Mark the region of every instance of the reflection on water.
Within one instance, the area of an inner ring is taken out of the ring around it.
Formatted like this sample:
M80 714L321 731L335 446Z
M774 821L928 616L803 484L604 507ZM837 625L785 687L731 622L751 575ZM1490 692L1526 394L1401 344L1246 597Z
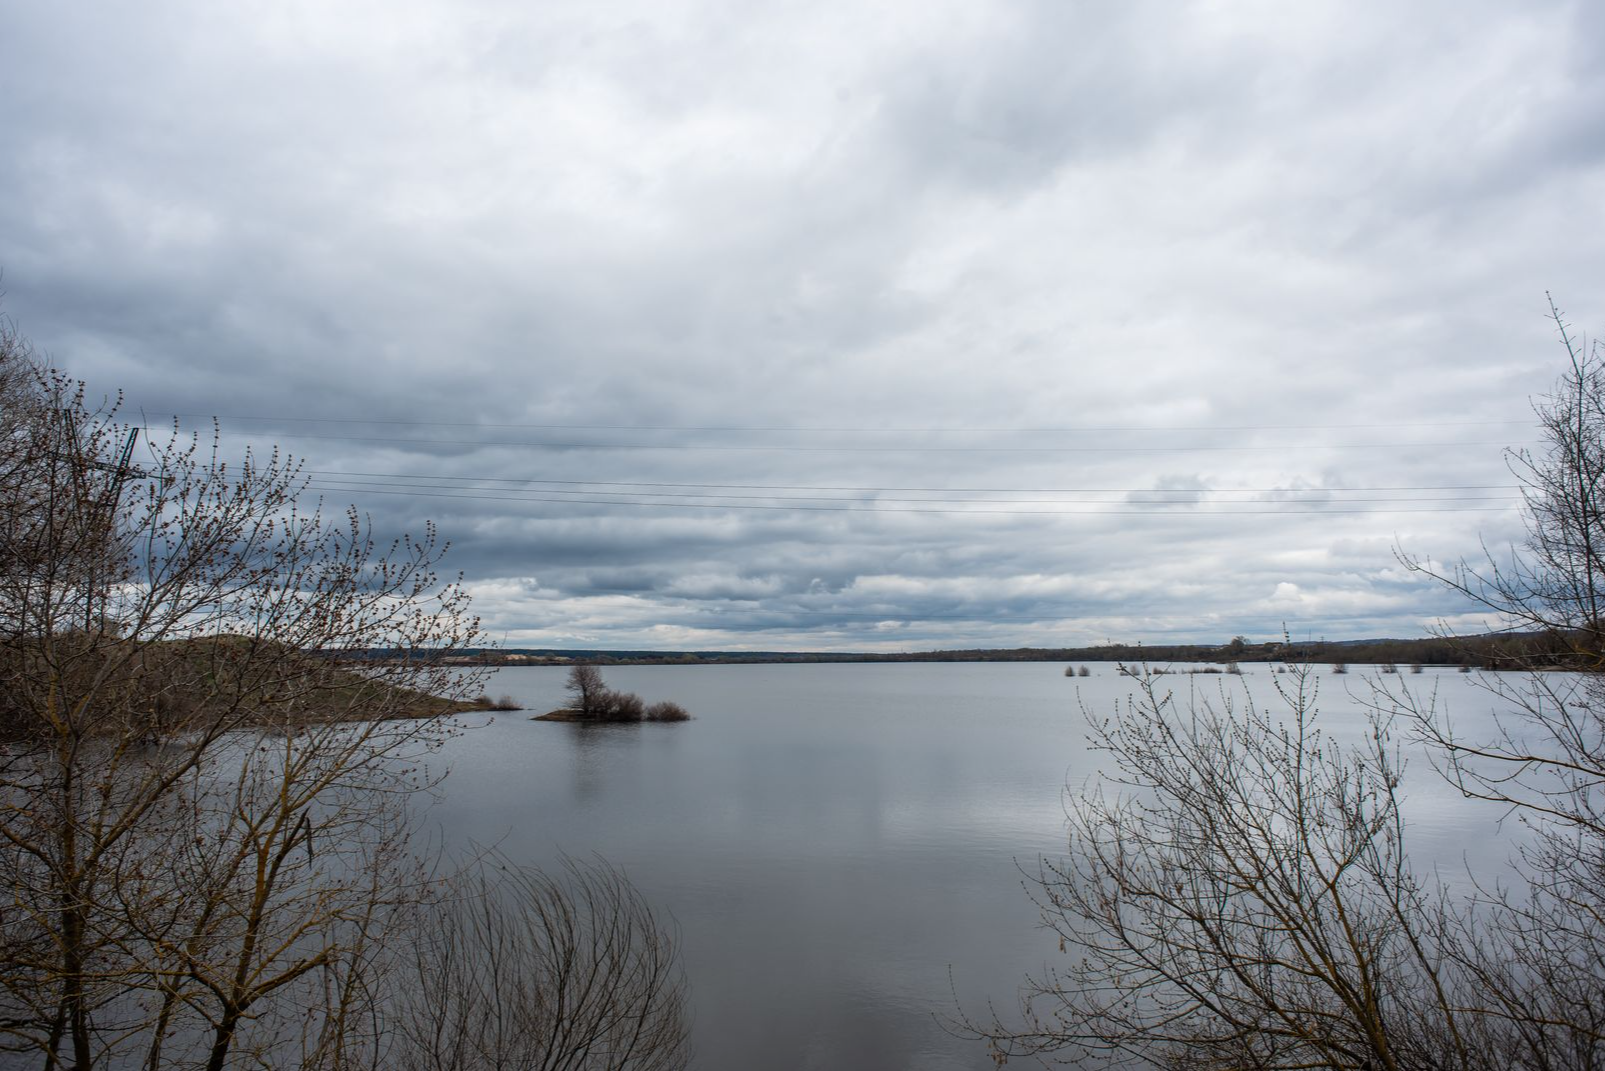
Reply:
M494 844L514 858L548 864L560 853L602 855L625 868L651 899L677 918L696 1011L696 1066L719 1071L756 1068L972 1069L990 1064L982 1050L947 1034L936 1017L952 1011L954 991L973 1008L990 996L1007 1006L1021 977L1059 954L1041 931L1020 880L1041 855L1062 849L1065 785L1080 786L1096 773L1098 757L1084 748L1085 710L1111 714L1132 683L1100 665L1091 678L1066 679L1057 663L654 667L607 669L608 685L685 705L697 719L685 724L588 725L534 722L508 713L449 742L443 756L453 769L431 818L449 843ZM1459 874L1471 850L1476 864L1496 863L1508 850L1485 811L1471 810L1419 760L1408 769L1406 802L1416 867ZM564 669L523 668L498 671L488 690L512 694L535 714L562 705ZM1363 705L1343 690L1369 695L1357 670L1346 678L1322 677L1322 723L1339 738L1364 728ZM1490 706L1463 675L1431 673L1410 683L1440 686L1440 702L1470 717ZM1260 703L1275 704L1269 669L1257 666L1242 680L1214 677L1197 681L1202 699L1251 687ZM1196 682L1178 676L1174 688L1183 694Z

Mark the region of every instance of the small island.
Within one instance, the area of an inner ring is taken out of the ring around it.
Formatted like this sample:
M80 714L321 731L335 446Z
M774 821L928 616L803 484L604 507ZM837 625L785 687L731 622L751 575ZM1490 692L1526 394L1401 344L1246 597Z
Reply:
M690 720L691 715L677 703L665 701L648 704L637 694L619 692L606 687L599 670L595 665L583 664L571 668L566 687L571 698L571 705L532 718L532 720L591 723L678 722Z

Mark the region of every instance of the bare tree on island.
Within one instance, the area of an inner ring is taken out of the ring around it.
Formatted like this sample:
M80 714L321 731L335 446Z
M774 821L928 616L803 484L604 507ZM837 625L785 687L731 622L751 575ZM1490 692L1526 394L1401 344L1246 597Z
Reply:
M1050 1057L1077 1064L1173 1068L1498 1069L1572 1070L1605 1068L1605 641L1605 527L1601 523L1605 451L1605 354L1578 346L1555 311L1571 367L1553 394L1536 405L1548 444L1542 453L1512 452L1512 467L1524 485L1529 535L1509 559L1443 570L1409 556L1405 564L1468 596L1519 632L1538 633L1522 677L1485 679L1504 710L1492 739L1465 739L1446 715L1412 694L1402 678L1378 689L1370 734L1361 746L1341 748L1322 736L1309 669L1289 677L1278 716L1230 700L1179 707L1151 675L1117 716L1093 723L1091 742L1110 757L1104 786L1071 801L1069 851L1029 880L1045 925L1059 936L1062 965L1024 982L1017 1013L961 1016L960 1032L986 1041L999 1064L1017 1056ZM1515 814L1532 832L1514 877L1452 892L1417 881L1408 865L1395 740L1401 726L1419 736L1463 795Z
M566 687L573 709L586 716L594 715L606 690L600 670L593 664L576 664L571 669L567 678Z
M661 701L648 704L637 694L612 690L605 685L599 669L592 664L577 664L571 668L566 684L571 705L567 710L554 712L546 717L573 720L611 722L678 722L690 720L691 716L680 704L670 701Z
M436 573L444 547L433 534L380 544L356 512L333 518L300 507L300 467L278 454L229 463L218 447L174 432L130 455L134 429L117 422L117 407L91 407L80 384L38 368L20 338L0 333L0 790L0 1060L48 1068L386 1067L402 1053L379 979L396 934L415 931L436 890L431 860L420 859L411 836L415 796L436 779L423 762L452 729L436 717L479 685L439 656L478 645L478 626L462 590Z

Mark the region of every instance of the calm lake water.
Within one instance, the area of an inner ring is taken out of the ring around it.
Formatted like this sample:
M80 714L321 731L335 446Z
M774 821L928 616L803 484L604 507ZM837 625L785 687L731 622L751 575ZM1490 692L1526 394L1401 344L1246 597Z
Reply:
M600 726L531 722L527 716L563 705L563 668L498 670L486 691L515 696L530 712L503 715L450 741L441 757L451 771L431 818L448 844L494 845L514 859L547 865L563 853L602 856L625 869L653 903L676 918L694 1002L696 1066L710 1071L989 1068L984 1049L943 1030L958 1001L978 1010L990 996L1007 1012L1020 979L1059 956L1020 883L1041 856L1063 851L1064 795L1096 774L1099 757L1085 749L1086 709L1106 715L1133 689L1110 665L1092 665L1093 677L1066 679L1061 663L623 667L604 670L609 686L683 704L696 718L685 724ZM1494 864L1509 851L1490 813L1462 803L1420 759L1412 763L1405 782L1415 865L1459 873L1469 850ZM1361 731L1368 692L1358 666L1347 676L1320 675L1321 724L1340 738ZM1437 694L1462 724L1480 724L1493 704L1471 676L1429 670L1423 675L1390 678ZM1214 698L1249 687L1260 704L1277 709L1271 667L1256 666L1242 678L1173 676L1175 691Z

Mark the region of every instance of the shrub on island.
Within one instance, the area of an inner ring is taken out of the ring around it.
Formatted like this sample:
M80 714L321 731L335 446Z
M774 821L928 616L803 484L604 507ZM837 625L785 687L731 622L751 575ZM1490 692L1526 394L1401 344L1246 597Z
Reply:
M616 691L606 687L597 668L591 665L575 665L571 671L566 685L572 705L540 716L536 720L595 722L674 722L690 720L691 715L678 704L666 701L648 704L637 694Z
M669 722L690 720L691 716L682 706L671 701L662 701L650 705L646 708L645 719L649 721L656 721Z

